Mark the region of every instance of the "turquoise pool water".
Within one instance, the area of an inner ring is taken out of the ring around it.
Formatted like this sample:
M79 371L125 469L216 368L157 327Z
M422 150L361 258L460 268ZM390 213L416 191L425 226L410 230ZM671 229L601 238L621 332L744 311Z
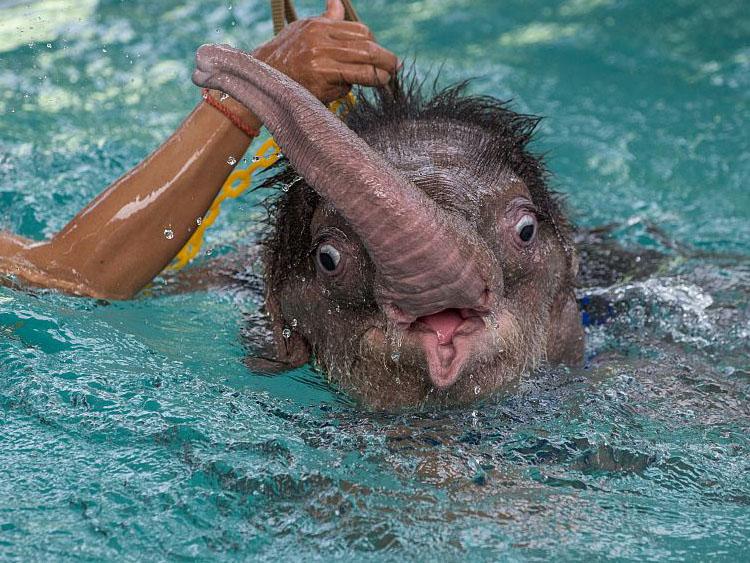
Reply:
M384 44L425 70L441 68L444 82L475 76L474 91L512 99L519 110L545 115L538 147L548 152L557 187L567 193L578 224L589 227L612 223L620 244L663 251L671 258L650 278L580 291L607 300L619 314L588 329L588 368L529 375L517 395L458 410L391 415L371 414L352 404L308 368L274 378L252 374L241 365L243 318L258 307L252 292L235 291L170 295L159 285L132 302L108 303L0 288L0 560L92 559L429 560L742 560L750 551L750 102L750 12L745 1L488 0L356 1L360 14ZM200 96L188 79L196 46L211 40L251 47L272 34L266 1L27 1L0 0L0 226L39 239L59 229L108 183L134 165L171 132ZM208 240L213 255L236 248L256 236L254 196L229 204ZM320 2L297 1L301 13L313 14Z

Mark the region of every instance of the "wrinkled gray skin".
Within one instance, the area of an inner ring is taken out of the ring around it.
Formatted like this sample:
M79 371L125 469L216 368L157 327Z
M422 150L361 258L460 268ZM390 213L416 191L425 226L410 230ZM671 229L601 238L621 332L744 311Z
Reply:
M274 136L293 168L320 197L309 224L310 258L287 269L278 284L270 283L266 306L273 318L277 346L275 363L289 368L307 362L311 354L334 382L372 408L392 408L429 403L467 403L495 391L512 387L524 372L542 363L578 363L582 358L583 334L572 286L578 261L553 221L541 220L525 182L507 168L476 162L485 135L475 127L450 120L405 122L396 127L377 129L360 138L297 83L241 51L213 45L198 50L194 83L226 92L255 111Z

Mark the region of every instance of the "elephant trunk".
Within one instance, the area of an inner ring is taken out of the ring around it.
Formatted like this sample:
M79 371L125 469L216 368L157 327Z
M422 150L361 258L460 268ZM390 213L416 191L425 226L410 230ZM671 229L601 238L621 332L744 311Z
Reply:
M449 215L353 132L308 91L290 78L248 54L227 46L205 45L196 53L197 69L192 77L195 84L224 91L252 110L271 132L294 168L319 195L329 201L360 236L379 274L378 302L391 319L399 323L409 323L419 317L451 308L467 308L482 312L487 310L490 284L488 259L481 246L471 240L468 228L457 218Z

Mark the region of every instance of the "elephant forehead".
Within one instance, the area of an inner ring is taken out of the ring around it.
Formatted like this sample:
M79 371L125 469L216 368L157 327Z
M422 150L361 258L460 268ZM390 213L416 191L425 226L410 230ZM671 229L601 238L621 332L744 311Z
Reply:
M472 215L480 203L488 198L501 197L511 189L515 192L519 182L523 185L516 175L488 155L499 150L493 144L493 139L477 126L446 120L414 120L384 126L376 130L367 131L362 137L389 163L444 208Z
M418 166L426 160L444 166L478 167L477 157L492 141L480 127L448 120L408 120L402 122L386 124L379 128L365 132L362 136L370 145L403 169L412 166Z

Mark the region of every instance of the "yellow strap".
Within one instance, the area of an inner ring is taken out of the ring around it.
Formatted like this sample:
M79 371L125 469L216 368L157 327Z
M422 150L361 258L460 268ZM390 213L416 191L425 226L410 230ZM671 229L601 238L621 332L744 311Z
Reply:
M252 160L250 166L244 169L236 169L228 177L219 194L215 199L194 233L167 269L173 271L177 271L183 268L198 255L202 247L204 234L207 228L213 224L221 212L221 204L227 199L235 199L250 187L252 180L252 176L256 170L268 168L279 159L280 149L273 139L269 138L258 150Z

